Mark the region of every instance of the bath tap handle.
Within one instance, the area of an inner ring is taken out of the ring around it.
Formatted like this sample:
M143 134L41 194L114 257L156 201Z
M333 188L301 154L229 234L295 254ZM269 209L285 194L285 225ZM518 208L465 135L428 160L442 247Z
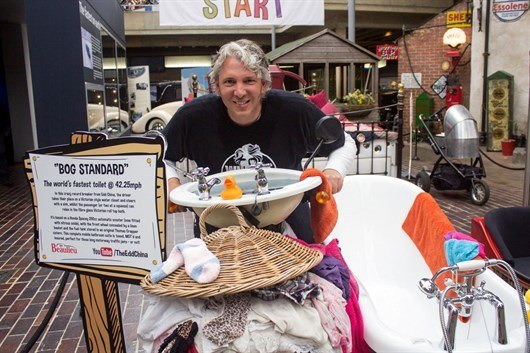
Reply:
M465 271L478 270L484 268L487 264L488 263L484 260L471 260L467 261L463 261L456 264L457 269L461 271Z
M194 169L193 169L190 174L195 178L195 180L201 177L207 176L211 168L207 167L198 167Z
M272 163L267 163L257 162L259 163L249 166L252 168L258 170L264 168L268 168L272 166Z

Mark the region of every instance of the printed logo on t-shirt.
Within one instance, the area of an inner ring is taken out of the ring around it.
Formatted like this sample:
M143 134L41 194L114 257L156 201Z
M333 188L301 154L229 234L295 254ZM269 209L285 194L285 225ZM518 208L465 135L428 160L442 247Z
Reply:
M271 163L272 167L276 167L275 163L270 157L265 154L261 152L259 145L255 144L246 144L239 148L230 156L223 162L222 169L223 172L226 171L251 168L250 167L259 163L267 164L265 163Z

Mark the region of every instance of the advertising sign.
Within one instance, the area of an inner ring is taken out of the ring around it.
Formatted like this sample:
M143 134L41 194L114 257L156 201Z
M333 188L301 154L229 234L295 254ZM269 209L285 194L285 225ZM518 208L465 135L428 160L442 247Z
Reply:
M399 59L398 50L398 45L392 44L384 44L382 45L376 45L376 55L380 57L381 59L386 60L397 60Z
M182 101L185 98L193 98L193 75L197 75L197 96L201 96L207 94L209 85L208 80L207 73L211 70L210 67L196 67L194 68L186 68L181 70L182 84Z
M504 22L516 21L523 16L525 12L527 12L529 8L530 0L493 0L493 6L492 10L496 18Z
M102 45L100 33L102 26L98 20L83 3L79 2L80 20L81 25L82 53L83 60L84 80L86 82L101 85L103 84L103 70L102 49Z
M132 66L127 68L129 98L129 102L131 111L134 111L133 120L137 120L141 115L150 111L151 109L151 96L150 83L149 66Z
M165 187L163 153L165 147L163 138L127 137L108 139L103 134L91 133L74 133L72 137L72 144L55 146L28 152L24 161L28 180L32 190L35 219L35 257L39 265L113 278L132 280L140 279L149 271L162 261L162 255L165 250Z
M118 156L59 156L31 153L29 155L34 176L36 195L39 202L39 262L53 262L137 267L146 269L151 268L161 261L155 203L143 202L150 199L155 190L156 155Z
M257 0L226 0L222 1L208 0L199 1L195 0L160 0L160 26L257 26L304 25L324 25L324 0L274 0L269 1Z
M431 89L442 99L445 99L446 95L447 81L447 77L443 75L442 75L431 85Z
M446 24L447 28L458 27L471 27L471 20L470 22L471 11L467 11L463 10L465 11L448 11L446 14Z
M402 73L401 76L401 81L404 86L404 88L408 89L415 88L420 88L420 86L422 82L422 74L420 73Z

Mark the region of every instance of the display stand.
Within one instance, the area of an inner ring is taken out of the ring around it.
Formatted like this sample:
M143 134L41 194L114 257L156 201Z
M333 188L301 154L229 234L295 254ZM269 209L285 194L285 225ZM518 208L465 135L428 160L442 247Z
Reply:
M33 199L35 227L34 235L35 259L39 266L75 272L77 276L86 343L88 352L126 353L118 288L118 282L137 284L157 264L165 258L165 225L166 185L163 158L165 145L162 137L151 138L137 137L109 139L102 133L73 133L69 144L27 152L24 164ZM115 196L107 199L99 196L106 194ZM136 224L129 224L131 220Z

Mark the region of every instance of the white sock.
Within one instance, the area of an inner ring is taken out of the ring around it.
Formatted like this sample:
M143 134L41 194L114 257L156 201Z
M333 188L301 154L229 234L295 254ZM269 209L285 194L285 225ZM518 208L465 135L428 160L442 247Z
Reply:
M183 243L176 245L184 258L185 269L187 274L194 280L199 283L211 283L217 278L220 272L220 262L208 249L203 240L198 238L194 238Z
M179 268L181 266L184 264L184 258L179 250L176 245L170 253L167 259L160 265L151 271L151 279L153 283L157 283Z

